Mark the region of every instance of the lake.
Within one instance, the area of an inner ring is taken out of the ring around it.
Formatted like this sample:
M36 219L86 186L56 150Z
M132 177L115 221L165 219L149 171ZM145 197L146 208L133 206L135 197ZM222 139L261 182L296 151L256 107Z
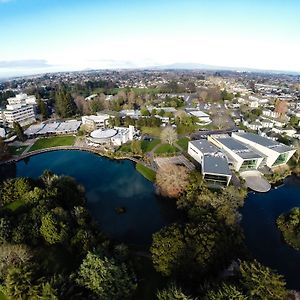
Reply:
M102 231L111 238L124 242L145 247L150 245L152 234L164 226L176 221L178 217L175 207L176 202L156 196L154 186L135 170L135 164L128 160L111 160L88 152L74 151L54 151L30 157L17 163L15 167L11 167L11 172L18 176L38 177L47 169L55 173L68 175L73 177L85 187L88 207L91 213L97 221ZM250 251L257 260L270 267L277 270L286 277L289 288L300 289L300 278L298 274L300 267L300 252L293 249L283 242L276 226L276 219L282 212L286 212L296 206L300 207L300 180L290 176L282 186L265 193L249 193L241 212L243 216L242 223L246 239L246 243ZM119 207L126 207L126 213L118 214L115 209Z
M281 213L289 211L292 207L300 207L300 180L291 176L285 180L284 185L265 193L249 193L244 206L241 212L243 216L242 223L245 234L247 246L255 258L264 264L275 269L280 273L285 276L289 287L300 290L300 279L299 275L300 263L300 251L295 250L289 246L282 240L280 232L277 228L276 223L276 219Z
M111 238L131 244L140 245L150 245L152 238L152 234L173 221L177 218L174 201L157 196L153 184L147 180L139 173L135 169L135 163L129 160L113 160L96 155L92 153L80 151L54 151L33 156L24 160L20 161L16 164L16 176L25 176L35 178L39 177L45 170L50 170L55 173L60 175L62 174L74 177L77 181L85 187L88 208L93 216L99 224L101 230ZM121 215L117 213L116 208L124 207L127 211Z

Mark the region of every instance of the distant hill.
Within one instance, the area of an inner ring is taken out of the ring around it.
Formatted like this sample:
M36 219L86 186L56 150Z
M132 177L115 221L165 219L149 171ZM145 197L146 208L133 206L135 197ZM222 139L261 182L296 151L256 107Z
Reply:
M269 70L250 68L240 67L236 67L220 66L203 64L195 63L175 63L174 64L164 65L160 65L146 68L148 69L159 70L215 70L219 70L245 72L269 73L278 74L285 74L300 75L300 72L291 71L277 70Z

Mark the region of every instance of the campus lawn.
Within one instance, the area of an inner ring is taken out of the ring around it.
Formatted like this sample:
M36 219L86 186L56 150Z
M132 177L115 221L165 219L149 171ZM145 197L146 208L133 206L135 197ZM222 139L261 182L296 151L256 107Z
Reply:
M157 140L147 141L145 140L141 141L141 148L143 153L146 153L152 151L154 147L158 145L160 142L160 140L156 139Z
M155 151L155 154L169 154L176 153L178 149L175 147L169 144L164 144L160 145Z
M127 144L122 144L118 149L119 152L130 153L131 151L131 143L125 143Z
M18 146L20 147L13 146L9 146L9 152L13 155L21 155L27 147L28 146Z
M142 129L141 129L143 134L152 136L159 137L161 133L162 129L161 127L142 127Z
M154 171L147 167L139 163L137 163L136 166L136 170L147 179L152 182L156 181L155 180L156 174Z
M75 139L75 137L73 136L59 136L55 137L47 138L42 138L36 141L32 146L29 151L29 152L42 149L60 146L69 146L74 145Z
M180 139L175 143L178 145L185 151L189 150L188 149L188 145L189 139L185 137Z

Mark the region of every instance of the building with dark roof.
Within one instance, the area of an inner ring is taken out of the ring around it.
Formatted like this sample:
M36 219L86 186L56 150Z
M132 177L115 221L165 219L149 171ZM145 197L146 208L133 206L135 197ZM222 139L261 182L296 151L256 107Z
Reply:
M190 141L188 145L188 154L192 157L198 162L200 163L201 167L201 171L205 180L216 185L228 185L231 179L232 174L229 168L227 159L225 155L215 146L206 139L199 139L201 140Z
M263 161L269 168L276 167L281 165L286 164L296 151L294 148L262 136L256 134L245 132L238 132L236 133L232 133L232 138L246 145L251 147L253 149L258 153L265 157Z
M233 138L226 134L221 135L212 135L208 137L208 140L222 150L226 155L230 165L232 165L235 171L243 171L247 170L256 169L261 165L265 156L261 155L252 148L241 142Z

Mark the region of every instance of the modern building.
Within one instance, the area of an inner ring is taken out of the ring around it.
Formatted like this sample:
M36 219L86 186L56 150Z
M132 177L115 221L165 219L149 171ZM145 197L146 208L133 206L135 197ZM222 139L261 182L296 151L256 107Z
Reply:
M28 96L27 94L19 94L14 97L8 98L7 101L9 105L14 105L18 104L25 105L35 105L37 104L36 97L33 95Z
M264 158L265 157L258 153L253 149L239 141L229 136L229 135L224 134L222 135L212 135L208 137L208 140L223 151L227 157L230 166L231 164L235 171L241 171L257 169L261 164Z
M34 110L33 105L25 104L8 104L7 106L6 104L6 109L1 112L3 113L0 113L0 122L4 125L8 127L12 128L14 122L18 122L22 127L25 126L29 125L37 121L36 120L36 119Z
M232 138L241 142L244 144L248 145L253 149L260 154L265 157L262 164L266 164L270 168L282 165L287 163L291 157L292 157L296 150L286 145L262 136L256 134L245 132L239 132L237 133L232 133Z
M82 123L85 127L87 131L93 131L97 129L102 129L106 128L109 122L110 116L107 114L100 114L98 115L83 116L82 119Z
M206 139L199 139L201 140L190 141L188 145L188 154L198 162L201 166L201 171L205 180L214 185L223 185L227 186L231 180L232 174L229 168L227 159L225 155L215 146Z
M25 130L24 132L29 138L33 138L39 136L59 135L66 134L76 134L81 125L81 121L73 120L67 120L69 121L61 122L44 123L36 124L32 125Z
M188 113L192 116L193 116L197 117L200 123L204 123L206 124L211 123L211 120L209 115L202 111L194 110L196 111L189 111Z
M127 127L114 127L114 129L98 129L92 132L91 133L89 137L87 138L89 142L93 144L100 145L111 144L115 146L120 146L125 143L134 139L137 133L135 130L134 126L130 125L127 129Z

